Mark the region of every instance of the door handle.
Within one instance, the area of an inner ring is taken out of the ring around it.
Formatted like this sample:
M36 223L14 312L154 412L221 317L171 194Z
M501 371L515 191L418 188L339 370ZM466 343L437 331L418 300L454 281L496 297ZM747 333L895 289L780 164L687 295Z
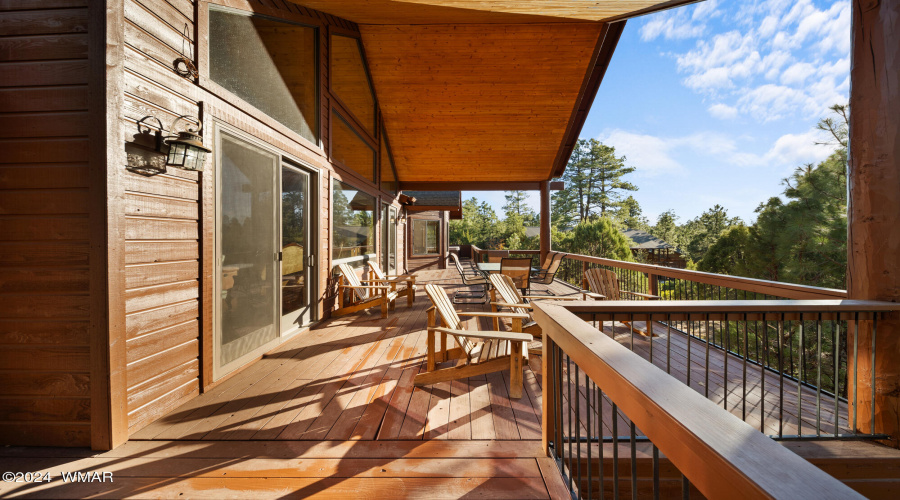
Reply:
M308 258L308 267L315 267L315 256L313 255L309 255Z

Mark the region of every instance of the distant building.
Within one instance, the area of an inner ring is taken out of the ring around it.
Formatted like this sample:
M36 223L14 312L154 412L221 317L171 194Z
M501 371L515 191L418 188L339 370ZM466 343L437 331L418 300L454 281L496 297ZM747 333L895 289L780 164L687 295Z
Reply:
M635 258L645 263L683 269L686 268L686 261L677 248L670 244L644 231L633 229L627 229L621 233L632 241L631 250Z

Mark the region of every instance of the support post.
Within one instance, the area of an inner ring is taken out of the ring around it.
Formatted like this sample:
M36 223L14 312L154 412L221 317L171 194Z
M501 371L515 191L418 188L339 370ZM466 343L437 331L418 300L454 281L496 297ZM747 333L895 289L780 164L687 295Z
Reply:
M540 263L542 264L551 250L550 191L550 181L542 181L540 185Z
M896 224L900 211L900 117L897 111L900 107L900 34L896 23L900 16L900 3L892 1L867 0L852 3L852 53L850 107L850 126L847 288L850 299L900 301L900 230ZM859 358L855 360L858 373L857 394L853 394L853 383L848 384L851 417L856 405L858 430L891 435L891 446L900 447L900 321L892 318L877 322L874 358L872 350L873 322L861 320L858 330ZM854 373L853 351L850 347L848 373ZM872 369L875 369L875 396L872 402Z

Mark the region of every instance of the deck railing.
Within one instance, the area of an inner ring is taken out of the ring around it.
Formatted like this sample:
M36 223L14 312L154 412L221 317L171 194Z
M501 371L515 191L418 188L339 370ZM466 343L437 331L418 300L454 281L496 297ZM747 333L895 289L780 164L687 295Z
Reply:
M650 311L620 307L653 304L617 302L611 303L585 302L563 306L537 301L533 310L543 332L543 443L550 457L555 459L573 498L631 497L690 496L694 490L710 498L774 497L797 498L862 498L854 491L788 450L592 326L583 316L608 319L651 320ZM848 310L855 314L871 308L856 304ZM749 311L740 311L741 318L754 318ZM726 308L708 314L730 314ZM667 311L668 318L685 312ZM665 303L662 311L676 304Z

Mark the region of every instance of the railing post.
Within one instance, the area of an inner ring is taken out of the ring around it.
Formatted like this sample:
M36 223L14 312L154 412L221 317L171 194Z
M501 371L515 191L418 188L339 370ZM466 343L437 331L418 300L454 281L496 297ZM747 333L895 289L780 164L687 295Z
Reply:
M900 262L897 258L898 244L898 229L895 221L900 213L900 198L896 195L900 187L900 118L896 111L900 103L900 89L896 84L896 76L900 66L900 34L896 28L900 5L896 2L853 2L852 21L851 77L848 180L849 185L847 286L850 299L896 301L900 299ZM877 320L877 328L873 321L860 321L856 330L859 349L857 363L851 368L859 374L858 393L853 395L858 407L858 425L860 429L891 435L890 446L900 447L900 321L893 319Z
M653 295L659 296L658 289L658 276L655 274L648 274L648 294Z
M551 456L550 449L550 443L553 439L554 430L556 425L555 419L556 413L555 409L556 405L554 400L555 396L554 386L556 378L558 374L554 372L555 368L555 363L551 362L551 346L554 342L547 336L544 335L542 345L542 446L547 456Z

